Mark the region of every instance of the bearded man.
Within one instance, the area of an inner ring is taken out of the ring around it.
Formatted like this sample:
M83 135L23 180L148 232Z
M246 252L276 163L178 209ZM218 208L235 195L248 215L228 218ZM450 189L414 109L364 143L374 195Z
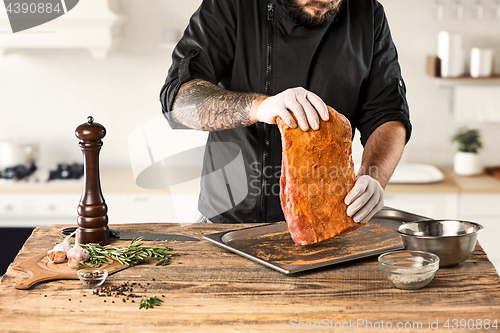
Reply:
M328 120L327 104L347 117L354 131L358 129L364 147L361 166L357 173L355 185L346 197L347 213L357 222L367 222L383 205L384 189L398 162L411 132L405 85L402 77L397 55L383 7L377 0L203 0L173 52L171 67L160 95L164 115L172 128L187 128L210 131L205 153L198 210L212 223L278 222L284 220L279 197L279 180L282 154L280 134L275 124L278 116L293 128L298 126L305 131L318 129L321 119ZM244 173L230 173L237 162L242 160Z

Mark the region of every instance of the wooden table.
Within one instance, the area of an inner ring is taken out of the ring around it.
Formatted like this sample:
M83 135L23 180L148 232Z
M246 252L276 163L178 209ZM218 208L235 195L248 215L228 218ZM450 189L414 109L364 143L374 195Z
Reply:
M9 268L0 285L0 332L7 332L134 332L277 332L313 328L331 329L337 327L337 331L424 332L428 331L495 332L495 328L484 329L485 320L500 323L500 278L479 244L466 262L455 268L441 268L428 286L417 291L406 291L393 288L385 281L377 266L376 257L293 275L285 275L248 260L203 240L198 242L170 242L169 244L179 255L173 258L169 266L157 267L153 262L132 267L108 276L106 284L118 285L127 282L135 282L144 286L147 294L161 297L165 302L153 309L139 310L138 300L123 302L122 298L98 297L89 289L84 289L79 280L64 280L41 283L28 290L18 290L11 287L14 281L28 278L27 274L14 269L15 265L52 246L58 239L57 234L62 226L37 227ZM183 226L176 224L124 224L111 227L124 231L162 232L190 235L200 239L203 234L242 228L249 225L192 224ZM446 321L453 328L454 320L465 320L471 329L445 329ZM429 330L429 323L438 324L439 330ZM163 242L147 242L148 245L161 246ZM476 327L482 321L482 330Z

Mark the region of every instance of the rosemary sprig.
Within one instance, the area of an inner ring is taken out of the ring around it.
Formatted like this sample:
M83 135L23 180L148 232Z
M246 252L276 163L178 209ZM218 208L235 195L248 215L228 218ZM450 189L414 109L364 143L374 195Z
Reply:
M164 301L157 297L147 297L145 296L141 299L139 309L145 308L146 309L153 308L153 306L158 305Z
M83 268L98 267L102 264L109 264L108 258L117 261L122 264L132 266L144 261L149 257L150 257L160 260L155 264L158 266L162 266L167 265L171 257L177 254L168 247L151 247L143 246L142 237L140 237L132 240L129 246L123 247L122 248L109 246L103 246L95 243L83 244L82 245L90 254L90 263L80 263L79 269Z

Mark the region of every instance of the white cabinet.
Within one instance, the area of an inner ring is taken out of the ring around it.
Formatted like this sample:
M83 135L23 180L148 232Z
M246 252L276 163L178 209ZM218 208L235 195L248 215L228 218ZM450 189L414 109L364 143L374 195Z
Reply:
M200 215L197 208L198 193L187 193L177 194L175 205L170 193L138 192L113 192L103 194L108 208L109 224L130 223L163 222L175 222L192 223L196 221ZM34 227L55 224L75 224L77 217L77 209L82 193L71 192L59 193L41 193L0 193L0 227Z
M62 194L56 193L44 193L41 195L38 193L18 193L8 194L2 193L0 196L0 218L17 217L67 217L76 214L79 198L79 194L67 193Z
M106 195L105 200L108 207L108 218L110 224L129 223L164 222L178 222L177 214L170 195L166 194L131 193L112 193Z
M458 212L459 193L385 193L384 200L384 205L394 208L402 210L419 215L436 219L457 218Z
M499 249L500 229L500 193L463 193L460 197L460 210L459 219L480 223L485 229L479 234L478 238L481 245L486 252L489 258L494 264L498 272L500 269L500 253Z
M462 193L460 197L460 216L463 217L473 216L482 217L500 217L500 193Z
M76 223L77 210L80 194L74 193L0 193L0 227L32 227L55 224L67 224Z

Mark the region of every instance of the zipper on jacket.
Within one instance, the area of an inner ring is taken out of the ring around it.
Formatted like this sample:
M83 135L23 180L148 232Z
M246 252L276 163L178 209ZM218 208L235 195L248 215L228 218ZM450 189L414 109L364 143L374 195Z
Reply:
M266 54L266 68L265 87L265 91L266 95L270 95L272 76L272 62L273 40L273 29L272 22L274 19L274 5L268 2L267 7L267 24L268 32ZM262 177L261 200L261 223L266 221L266 205L265 198L266 200L265 192L267 181L266 183L265 172L269 153L270 139L270 127L265 123L263 124L264 132L264 147L262 161Z
M272 22L274 19L274 5L270 3L267 6L267 15L268 37L267 41L266 60L266 74L265 89L266 95L270 93L272 74L272 62L273 40L273 31Z

